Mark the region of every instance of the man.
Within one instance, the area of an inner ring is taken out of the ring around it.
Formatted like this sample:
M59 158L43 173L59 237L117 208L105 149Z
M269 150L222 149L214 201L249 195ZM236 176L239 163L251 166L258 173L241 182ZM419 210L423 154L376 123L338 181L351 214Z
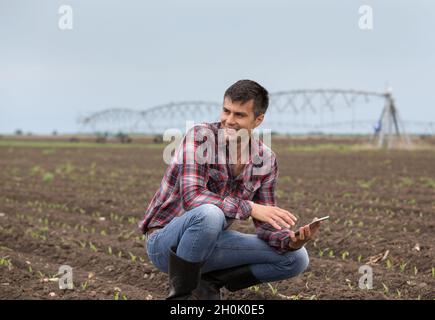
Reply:
M256 284L281 280L293 277L303 272L308 266L308 256L304 244L314 236L320 226L320 222L310 229L307 225L300 228L298 238L288 228L295 225L296 218L292 213L276 206L275 189L278 170L275 154L259 140L255 140L251 131L262 123L268 106L268 92L256 82L248 80L240 80L226 90L219 122L194 126L184 138L177 151L178 161L172 161L166 171L159 189L148 206L141 228L146 235L146 247L149 259L160 270L169 274L169 294L167 299L220 299L220 289L224 287L231 291L236 291ZM250 216L253 220L257 235L241 233L227 228L235 219L247 220ZM201 149L201 142L212 142L212 148ZM199 161L205 149L207 161ZM247 132L248 142L243 137L239 132ZM259 164L260 155L263 161Z

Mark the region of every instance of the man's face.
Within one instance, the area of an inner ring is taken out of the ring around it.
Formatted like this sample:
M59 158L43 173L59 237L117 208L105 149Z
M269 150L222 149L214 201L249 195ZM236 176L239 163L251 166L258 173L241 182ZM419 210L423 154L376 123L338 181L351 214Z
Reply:
M239 101L235 102L231 101L231 99L225 96L221 116L220 115L221 122L221 127L225 129L225 138L227 141L233 137L234 137L235 131L242 129L246 129L250 135L252 130L260 124L263 120L265 114L262 114L255 118L254 111L254 103L253 99L248 101L243 104ZM233 129L235 130L228 130Z

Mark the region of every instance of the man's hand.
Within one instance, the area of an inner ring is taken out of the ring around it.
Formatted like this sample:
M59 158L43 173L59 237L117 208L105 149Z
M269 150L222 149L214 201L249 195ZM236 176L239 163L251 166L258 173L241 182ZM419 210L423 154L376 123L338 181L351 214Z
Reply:
M288 228L295 225L295 221L297 221L297 218L293 214L288 211L275 206L266 206L255 203L251 201L252 210L251 212L251 216L256 219L260 221L270 223L275 229L281 230L282 228L281 226Z
M321 223L319 220L319 222L312 224L310 229L309 224L299 228L299 237L296 237L294 232L290 230L290 235L291 241L289 242L289 246L291 250L295 250L299 249L306 243L310 240L314 239L317 232L320 227ZM317 221L317 218L314 218L313 221Z

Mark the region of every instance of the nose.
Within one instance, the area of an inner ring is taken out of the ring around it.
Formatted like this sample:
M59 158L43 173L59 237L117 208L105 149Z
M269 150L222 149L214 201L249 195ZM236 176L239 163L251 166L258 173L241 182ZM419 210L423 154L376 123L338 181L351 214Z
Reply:
M236 124L234 115L232 113L226 117L226 125L231 126L235 126L235 124Z

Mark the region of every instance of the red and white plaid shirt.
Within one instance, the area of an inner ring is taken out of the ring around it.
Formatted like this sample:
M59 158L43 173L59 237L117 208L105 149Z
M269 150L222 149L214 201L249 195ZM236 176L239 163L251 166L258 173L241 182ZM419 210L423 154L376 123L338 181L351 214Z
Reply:
M215 140L215 161L201 164L197 161L188 161L186 155L190 151L196 151L203 141L199 142L194 139L190 141L186 138L189 133L185 135L176 152L177 156L173 158L165 173L159 188L149 204L144 218L140 223L140 229L144 233L149 229L155 227L162 227L166 225L175 217L203 204L214 204L222 210L227 218L228 226L236 219L244 220L249 218L252 210L250 201L267 206L276 206L275 190L278 173L278 168L275 153L260 140L251 138L249 160L238 177L233 177L228 160L228 143L218 144L218 130L221 126L220 122L216 123L206 123L194 126L190 131L196 137L201 130L206 129L214 134ZM269 224L253 219L258 237L266 242L280 253L289 251L289 229L277 230ZM224 152L226 161L219 163L218 158L219 152ZM263 160L260 165L255 158L257 154ZM265 166L265 161L269 161L270 166ZM262 167L267 170L255 170Z

